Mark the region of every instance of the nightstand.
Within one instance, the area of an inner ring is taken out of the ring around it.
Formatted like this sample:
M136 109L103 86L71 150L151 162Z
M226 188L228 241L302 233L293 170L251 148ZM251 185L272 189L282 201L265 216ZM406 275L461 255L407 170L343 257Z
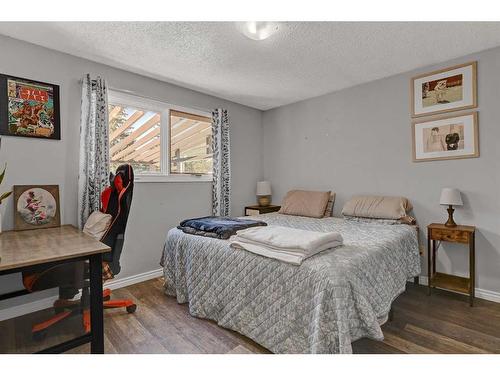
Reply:
M279 211L281 206L274 205L264 206L252 205L250 206L246 206L244 211L245 215L246 216L250 216L264 214Z
M475 286L475 227L471 226L459 225L455 227L448 227L443 224L438 224L434 223L427 226L428 236L427 254L428 262L428 293L431 294L432 287L436 287L462 293L469 295L470 306L473 306ZM469 244L469 278L461 277L444 273L436 272L436 254L437 250L436 241L443 241L455 243Z

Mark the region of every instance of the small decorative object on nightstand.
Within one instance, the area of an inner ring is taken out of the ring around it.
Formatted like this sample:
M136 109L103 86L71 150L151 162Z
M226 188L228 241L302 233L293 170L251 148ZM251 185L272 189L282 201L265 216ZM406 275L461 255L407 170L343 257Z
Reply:
M258 198L258 205L262 207L269 206L271 202L271 185L269 181L259 181L261 182L257 182L257 187L256 194Z
M470 306L473 306L475 287L475 226L456 225L455 227L450 227L445 224L440 224L434 223L427 226L428 232L427 256L428 260L428 292L430 296L433 287L445 289L467 294L469 295ZM436 272L436 256L437 248L436 241L442 241L467 244L469 245L469 278L461 277L444 273Z
M448 210L448 219L444 226L451 227L457 226L453 218L453 213L454 211L453 206L461 206L463 205L460 192L459 190L452 188L443 188L441 193L440 202L441 205L447 205L448 207L447 212Z
M246 206L245 209L245 216L250 216L263 214L267 213L276 212L280 210L280 206L274 205L263 206L257 205L252 205L250 206Z

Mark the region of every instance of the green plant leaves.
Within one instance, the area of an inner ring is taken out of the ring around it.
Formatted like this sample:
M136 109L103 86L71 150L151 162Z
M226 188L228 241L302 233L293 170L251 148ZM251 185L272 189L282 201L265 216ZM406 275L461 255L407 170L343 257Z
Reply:
M6 192L1 195L0 196L0 204L1 204L3 200L7 198L7 197L11 195L12 191L8 192ZM6 169L6 163L4 167L4 168L1 174L0 175L0 184L2 183L5 175Z
M6 170L6 165L5 163L4 169L0 175L0 184L1 184L4 178Z
M10 196L12 193L12 191L8 191L10 192L6 192L1 195L0 196L0 204L1 204L3 200Z

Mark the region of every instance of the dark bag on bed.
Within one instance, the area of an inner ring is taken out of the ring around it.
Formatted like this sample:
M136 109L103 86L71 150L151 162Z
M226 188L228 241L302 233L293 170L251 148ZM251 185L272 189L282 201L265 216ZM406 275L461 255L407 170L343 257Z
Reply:
M191 234L217 238L222 239L227 239L233 235L239 230L257 226L267 226L265 222L247 219L241 219L228 217L206 216L208 217L203 217L184 220L179 224L178 229L179 229L186 233Z

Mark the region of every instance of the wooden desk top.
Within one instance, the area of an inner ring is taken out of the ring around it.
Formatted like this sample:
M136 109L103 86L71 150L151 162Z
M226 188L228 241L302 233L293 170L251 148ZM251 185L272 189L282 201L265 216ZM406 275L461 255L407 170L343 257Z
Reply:
M73 226L69 225L61 226L62 227L22 231L8 231L0 234L0 271L8 270L12 269L85 256L101 253L110 252L111 248L104 244L85 234Z
M430 229L450 230L473 232L475 231L475 226L462 225L458 225L455 227L448 227L443 224L437 223L433 223L426 226Z

